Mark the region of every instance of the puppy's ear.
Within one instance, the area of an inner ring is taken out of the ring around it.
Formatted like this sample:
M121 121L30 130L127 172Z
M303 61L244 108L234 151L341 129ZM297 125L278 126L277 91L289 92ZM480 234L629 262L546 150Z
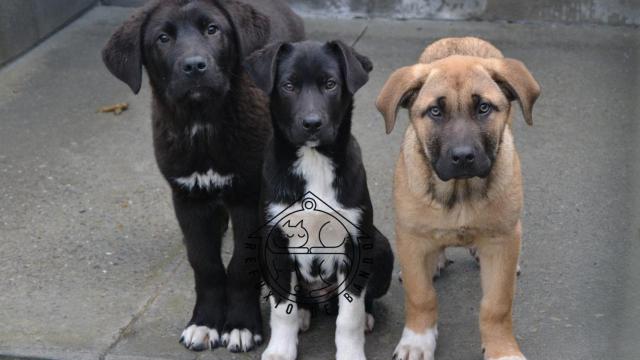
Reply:
M336 40L328 43L328 45L336 50L339 56L348 90L352 95L365 84L366 84L369 78L368 74L373 70L373 63L366 57L356 52L352 47L348 46L340 41Z
M516 100L519 102L525 120L528 125L532 125L532 109L535 102L539 96L541 91L539 85L522 62L514 59L504 58L506 59L488 59L486 67L490 74L506 95L510 102Z
M157 1L152 1L150 4L138 10L116 30L105 46L102 51L102 59L109 71L116 77L127 84L136 95L141 88L142 74L142 29L149 15L157 5Z
M270 21L268 17L257 11L252 6L236 1L225 1L213 0L220 9L228 12L227 16L230 18L232 30L235 31L240 53L240 60L257 50L263 47L268 43L270 35Z
M397 114L400 106L409 108L418 92L424 83L431 69L430 65L424 64L416 64L416 65L404 67L397 70L391 75L383 87L376 101L376 106L379 112L383 115L385 122L387 134L391 133L395 125Z
M251 54L244 62L244 67L247 72L256 85L268 95L272 92L275 80L279 55L291 45L280 42L278 43L271 44L266 47Z

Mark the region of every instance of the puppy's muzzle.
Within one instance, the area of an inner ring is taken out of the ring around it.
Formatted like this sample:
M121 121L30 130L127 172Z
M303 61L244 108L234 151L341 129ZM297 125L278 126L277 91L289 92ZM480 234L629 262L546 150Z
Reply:
M193 56L183 59L181 64L181 68L184 74L189 77L193 77L202 76L207 70L209 66L208 62L206 58L202 56Z
M460 145L449 149L444 157L440 159L436 165L436 173L441 180L446 181L453 179L465 179L475 177L480 177L482 178L487 177L491 169L491 160L482 152L472 146L466 145Z
M302 125L306 133L310 135L315 134L322 128L323 124L323 122L321 116L317 114L306 115L302 120Z
M471 168L474 164L476 156L475 152L473 148L469 146L460 146L453 148L450 152L450 159L452 166L464 170Z

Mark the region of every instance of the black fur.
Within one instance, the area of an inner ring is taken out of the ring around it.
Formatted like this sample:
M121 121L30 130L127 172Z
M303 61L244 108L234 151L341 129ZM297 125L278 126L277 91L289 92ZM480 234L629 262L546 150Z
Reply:
M272 41L295 41L305 36L301 21L282 1L196 0L153 1L137 12L115 32L103 51L103 59L109 70L137 93L141 87L142 67L146 67L153 93L152 117L155 154L159 169L171 187L175 212L183 233L189 261L194 271L197 298L192 317L188 324L205 325L221 333L236 329L249 329L254 334L262 334L262 322L259 305L259 272L248 269L247 262L256 257L256 245L249 235L259 227L259 204L260 182L264 148L271 132L267 99L244 72L241 63L246 55ZM195 186L191 188L177 180L198 173L205 174L209 169L222 176L234 176L229 184L218 187ZM234 253L226 272L220 256L221 239L227 228L229 217L233 223ZM195 73L185 66L194 59L201 65ZM193 350L201 350L210 346L184 344ZM251 350L232 347L232 351Z
M351 133L351 123L354 93L367 82L372 66L370 60L338 41L324 44L315 42L285 43L271 45L253 54L244 64L255 82L270 96L270 108L274 131L274 135L266 150L262 182L262 195L265 206L276 203L293 204L301 199L307 190L305 179L293 171L298 157L297 152L303 146L308 146L310 141L315 143L315 150L331 160L335 168L333 186L337 202L344 208L362 210L359 223L355 224L366 238L361 240L359 251L363 254L357 264L358 272L347 291L358 297L366 286L366 312L371 312L372 300L386 294L390 283L393 264L393 255L387 238L379 232L373 224L373 211L359 145ZM264 278L271 287L288 288L291 282L291 271L286 271L277 279ZM273 261L280 261L279 268L284 269L296 269L299 264L294 264L289 256L268 259L268 254L264 254L267 265ZM321 122L320 129L311 132L303 124L310 119ZM324 274L324 278L335 280L335 272L345 272L345 267L337 263L332 274ZM318 274L317 264L314 260L308 273ZM279 229L280 241L288 242ZM282 298L274 291L276 302ZM347 249L355 244L348 242ZM305 283L301 280L298 275L298 283Z

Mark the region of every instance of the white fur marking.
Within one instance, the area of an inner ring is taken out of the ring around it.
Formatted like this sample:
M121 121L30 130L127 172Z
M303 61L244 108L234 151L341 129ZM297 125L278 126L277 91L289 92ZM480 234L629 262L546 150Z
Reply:
M348 297L341 294L339 298L339 310L336 322L336 326L335 341L337 350L336 355L336 360L366 360L364 348L365 340L366 317L364 299L365 291L363 290L360 296L351 295ZM340 275L338 281L342 281L344 277Z
M366 316L365 331L368 333L372 332L374 328L375 324L375 319L373 315L369 313L367 313Z
M267 347L261 358L263 360L295 360L297 355L298 332L299 328L298 309L297 304L289 301L286 301L277 305L274 298L270 296L271 312L270 324L271 330L271 336ZM287 309L291 303L292 311L287 315Z
M433 360L436 347L437 333L437 327L429 329L424 333L417 333L405 327L403 331L401 339L394 352L394 358L398 360L411 360L416 359Z
M333 186L335 178L335 167L331 160L313 148L303 146L298 151L298 160L295 162L293 172L304 178L306 182L306 191L312 192L316 196L355 225L358 225L362 211L360 209L348 208L344 208L337 200L337 195Z
M359 225L362 210L355 208L345 208L337 199L337 195L333 185L335 178L335 170L334 165L330 159L313 148L308 146L303 146L297 152L298 158L293 167L292 172L302 177L306 181L305 192L310 192L327 205L341 217L346 219L355 226ZM331 275L334 271L336 264L342 262L345 256L344 243L341 247L334 248L330 253L323 253L316 256L302 255L291 253L292 257L296 259L303 276L309 282L323 281L318 277L312 276L310 272L312 263L315 258L320 258L322 262L322 268L325 277ZM325 246L316 235L322 224L313 224L315 217L311 216L307 217L303 216L304 224L312 234L305 246L309 248L321 248ZM302 207L300 203L292 204L272 203L267 206L267 211L270 218L274 218L284 211L296 211ZM344 239L346 234L333 235L334 241ZM358 233L352 233L350 237L355 238ZM316 205L326 209L325 204Z
M192 136L190 137L194 137L196 136L198 132L203 131L203 130L208 128L210 126L197 123L192 126L190 135Z
M253 335L251 331L247 329L234 329L229 333L225 333L223 336L223 343L227 344L226 348L230 351L236 351L246 352L251 350L254 346L254 339Z
M211 329L205 326L190 325L183 331L181 336L182 342L187 348L192 349L211 349L215 347L219 344L220 338L217 329Z
M176 183L189 190L191 190L196 187L207 190L211 188L222 188L231 185L234 176L233 174L227 175L222 175L212 170L214 169L210 169L205 173L194 172L191 176L185 177L181 177L173 179Z
M491 358L487 360L525 360L527 359L521 356L506 356L508 357L495 358Z
M310 326L311 317L311 313L308 309L298 309L299 316L298 317L299 331L304 332L308 330Z

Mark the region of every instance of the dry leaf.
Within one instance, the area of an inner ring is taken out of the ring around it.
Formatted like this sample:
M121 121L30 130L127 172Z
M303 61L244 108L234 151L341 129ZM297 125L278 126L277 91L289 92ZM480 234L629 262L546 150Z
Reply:
M120 114L124 111L128 109L129 105L128 103L124 102L123 103L119 103L112 105L103 107L98 110L98 112L103 113L115 113L113 114L118 115Z

